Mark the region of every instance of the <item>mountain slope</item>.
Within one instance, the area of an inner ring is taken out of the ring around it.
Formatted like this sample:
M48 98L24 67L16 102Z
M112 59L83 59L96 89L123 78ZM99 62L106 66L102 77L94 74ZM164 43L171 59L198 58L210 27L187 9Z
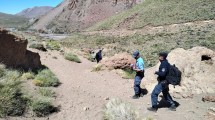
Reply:
M45 16L42 17L37 23L32 26L33 29L41 29L45 30L48 29L54 32L60 33L62 32L66 32L79 31L90 26L111 16L117 14L122 11L123 11L132 5L133 3L131 2L132 0L129 2L126 2L122 0L117 0L119 1L114 2L107 0L98 1L94 0L86 0L82 1L70 0L66 0L63 2L51 11Z
M37 18L43 15L44 15L49 12L49 11L53 9L53 7L47 6L40 6L42 7L38 7L28 8L16 14L18 16L22 16L28 18Z
M28 20L27 18L22 17L8 14L2 13L0 11L0 27L21 27L25 25Z
M180 23L191 22L196 21L211 20L215 19L215 4L214 0L145 0L142 4L138 5L131 9L127 11L112 17L101 22L94 26L89 29L90 31L99 30L115 29L119 28L124 29L138 29L142 28L146 26L157 26L173 24Z

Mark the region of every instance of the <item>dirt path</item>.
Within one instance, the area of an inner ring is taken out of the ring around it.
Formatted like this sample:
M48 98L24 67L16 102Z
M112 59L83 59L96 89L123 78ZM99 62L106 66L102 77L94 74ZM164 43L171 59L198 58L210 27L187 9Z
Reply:
M74 63L66 60L61 56L58 55L58 53L52 53L53 56L58 56L58 59L52 59L50 55L45 59L43 54L42 52L42 62L52 70L58 77L63 84L57 89L58 95L57 102L62 108L60 112L51 116L50 119L54 119L59 120L57 119L80 120L102 120L102 109L104 105L107 101L106 98L112 98L126 96L127 100L132 93L131 89L132 81L127 81L120 78L119 76L112 72L101 72L97 73L95 72L91 72L91 68L96 64L88 61L88 60L81 58L82 62L81 64ZM89 108L89 110L85 111L84 108Z
M62 84L57 90L58 95L57 102L61 107L61 111L58 113L51 116L50 117L51 120L62 120L60 119L69 120L102 120L102 111L105 103L107 103L106 98L120 98L124 100L132 103L140 112L144 116L151 116L155 118L159 118L159 120L165 119L170 117L174 117L179 120L187 118L188 120L195 119L201 119L205 116L202 116L207 109L207 107L196 102L201 102L201 99L197 100L190 100L189 104L191 105L183 105L177 109L180 111L173 113L168 111L168 112L164 109L160 110L160 112L156 114L146 111L146 107L148 107L150 102L150 94L138 100L133 100L130 98L133 93L133 80L127 80L123 79L113 72L108 72L106 71L97 73L95 72L91 72L91 68L96 64L91 62L90 62L85 59L81 58L83 63L81 64L74 63L66 60L61 56L57 53L53 53L45 58L44 53L41 53L42 59L43 64L47 65L59 78ZM183 100L177 101L182 104L188 102L189 100ZM54 59L50 56L58 56L58 59ZM202 110L198 111L197 105ZM89 108L89 110L85 111L84 108ZM197 106L195 106L195 101Z
M44 118L15 118L15 120L71 120L102 120L103 111L104 105L109 101L105 98L119 98L127 102L130 102L140 113L143 118L150 117L155 119L164 120L174 119L175 120L201 120L206 119L204 115L209 107L214 106L214 104L210 103L205 103L201 102L201 96L197 96L192 99L177 99L175 100L181 104L178 108L176 112L172 112L165 109L167 108L159 109L158 113L149 112L145 109L150 106L150 95L151 91L149 91L149 94L145 96L140 99L136 100L130 99L133 94L133 80L127 80L123 79L114 72L102 71L104 72L91 72L91 67L95 65L95 63L90 62L85 59L81 58L82 62L81 64L71 62L64 59L63 56L56 52L49 53L39 52L41 56L42 63L48 67L57 75L60 80L62 85L56 88L57 95L56 104L61 106L60 112L52 114L48 117ZM57 59L53 59L53 56L57 56ZM147 82L145 79L143 82ZM89 110L84 110L86 108Z

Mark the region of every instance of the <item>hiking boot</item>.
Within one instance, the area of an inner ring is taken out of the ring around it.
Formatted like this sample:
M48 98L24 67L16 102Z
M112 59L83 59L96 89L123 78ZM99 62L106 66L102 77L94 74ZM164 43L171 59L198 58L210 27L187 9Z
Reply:
M173 106L169 107L169 110L174 111L176 111L176 106L175 105L171 105Z
M139 95L135 95L131 98L135 99L139 99L140 96Z
M157 112L158 108L154 107L148 107L147 109L148 111Z
M141 93L140 92L139 97L143 97L145 96Z

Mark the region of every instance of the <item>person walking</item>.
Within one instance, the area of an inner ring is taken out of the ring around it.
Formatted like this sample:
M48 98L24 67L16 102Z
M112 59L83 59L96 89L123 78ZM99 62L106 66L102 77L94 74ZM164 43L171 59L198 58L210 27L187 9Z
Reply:
M174 102L170 94L169 93L169 84L167 80L166 81L166 77L168 73L170 66L170 65L167 59L166 59L168 55L168 54L164 52L160 52L162 53L159 53L159 60L161 63L159 67L159 71L156 71L155 74L158 75L157 81L158 79L158 84L155 86L153 91L151 95L151 97L152 107L146 108L150 111L154 111L155 113L158 109L158 104L157 106L158 100L158 96L162 91L164 99L171 105L169 108L170 110L175 111L176 109L175 103Z
M100 49L96 54L95 58L98 64L102 59L102 50L104 49Z
M136 70L136 75L134 79L134 89L135 95L131 98L135 99L137 99L142 95L141 92L141 86L140 88L141 81L144 76L144 62L142 58L141 59L139 51L135 51L133 54L133 58L137 59L136 60L136 64L134 66L132 63L131 67L135 72Z

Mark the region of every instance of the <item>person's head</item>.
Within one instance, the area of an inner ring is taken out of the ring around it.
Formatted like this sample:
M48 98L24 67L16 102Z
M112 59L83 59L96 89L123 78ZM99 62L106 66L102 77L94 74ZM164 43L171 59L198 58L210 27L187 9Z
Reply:
M159 55L159 60L161 61L166 60L166 59L168 55L168 53L164 52L160 52Z
M139 51L135 51L132 56L133 56L133 58L137 59L141 56L140 55Z

